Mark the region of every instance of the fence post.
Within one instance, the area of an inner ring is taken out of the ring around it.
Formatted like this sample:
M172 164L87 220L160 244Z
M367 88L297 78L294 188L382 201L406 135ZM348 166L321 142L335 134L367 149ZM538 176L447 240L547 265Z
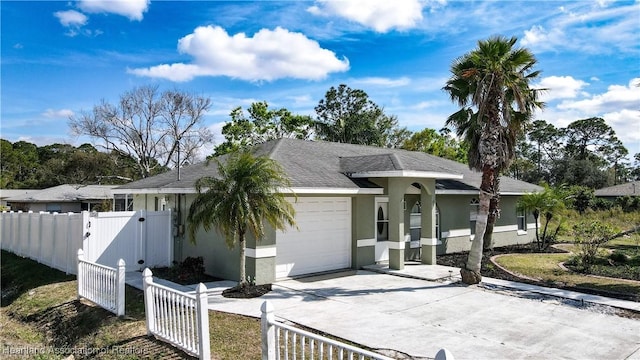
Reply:
M77 282L78 294L77 299L80 300L83 287L83 281L84 283L83 274L84 276L82 269L83 268L82 261L84 261L84 253L82 249L78 249L77 254L78 261L77 278Z
M123 259L119 259L117 265L116 282L117 286L116 291L117 300L116 307L116 312L117 316L123 316L125 313L125 267L125 262Z
M152 335L152 329L155 329L155 312L153 308L154 301L153 296L153 290L151 284L153 284L152 272L149 268L145 268L142 274L143 278L144 304L145 302L145 315L146 319L147 335Z
M196 289L196 310L198 318L198 323L199 335L198 333L200 359L210 359L210 349L209 326L208 296L206 286L200 282Z
M262 360L275 360L276 358L275 328L273 325L275 318L273 306L269 301L264 301L261 307L261 332Z
M448 350L444 348L441 348L437 353L435 357L435 360L455 360L453 354Z

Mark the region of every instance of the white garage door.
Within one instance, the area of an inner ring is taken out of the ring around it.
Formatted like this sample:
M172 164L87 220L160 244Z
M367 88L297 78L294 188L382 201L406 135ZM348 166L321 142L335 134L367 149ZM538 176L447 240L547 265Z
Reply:
M351 263L351 200L349 197L329 198L325 197L315 198L300 197L294 205L296 212L296 220L299 230L291 229L285 232L278 232L276 236L276 278L282 278L292 276L350 267Z

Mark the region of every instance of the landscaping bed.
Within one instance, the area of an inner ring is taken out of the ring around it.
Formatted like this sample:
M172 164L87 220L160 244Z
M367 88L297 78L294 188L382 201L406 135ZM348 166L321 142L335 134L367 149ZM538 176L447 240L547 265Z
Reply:
M551 247L541 252L530 246L507 246L483 252L483 256L481 272L483 276L538 285L542 286L569 290L633 301L640 301L640 282L636 283L623 279L607 278L563 270L558 264L568 261L571 255L563 250ZM468 252L440 255L437 260L438 264L457 267L463 267L467 259ZM495 263L490 260L495 256Z

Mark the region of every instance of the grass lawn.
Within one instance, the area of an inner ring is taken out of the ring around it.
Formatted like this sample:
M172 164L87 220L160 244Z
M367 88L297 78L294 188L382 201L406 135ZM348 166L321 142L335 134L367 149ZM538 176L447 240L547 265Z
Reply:
M570 258L570 254L559 253L557 254L514 254L498 257L495 262L512 272L540 280L542 286L564 287L571 287L595 290L601 293L609 293L626 294L636 298L636 301L640 300L640 283L635 283L618 279L607 279L568 272L560 268L558 263L566 261Z
M76 359L92 358L105 359L181 359L190 357L167 344L146 336L143 296L141 291L126 286L126 315L123 319L87 302L77 300L77 283L74 276L70 276L30 260L2 251L1 255L2 293L2 306L0 310L0 345L4 349L34 349L67 350L72 349L83 351L97 349L102 353L90 355L74 353ZM210 331L211 351L213 359L257 359L261 357L260 331L260 321L257 319L210 311ZM46 359L62 359L69 355L46 353L21 358Z

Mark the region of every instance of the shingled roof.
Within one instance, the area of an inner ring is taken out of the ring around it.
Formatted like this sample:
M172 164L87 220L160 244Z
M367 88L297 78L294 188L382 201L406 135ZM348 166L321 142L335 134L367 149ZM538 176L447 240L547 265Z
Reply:
M595 196L608 197L633 196L640 196L640 181L635 181L610 187L599 189L595 191Z
M478 191L481 174L470 170L467 165L420 152L350 144L292 139L279 139L263 143L254 148L256 155L266 155L279 163L290 178L293 188L324 189L350 189L354 190L376 186L353 174L361 174L387 172L391 173L396 172L424 174L437 179L437 188L439 192L456 191ZM120 193L179 193L193 192L195 181L202 176L217 176L217 167L215 162L208 163L204 162L181 168L179 181L175 170L120 186L113 192ZM535 185L507 177L501 177L501 192L519 194L538 191L542 188ZM224 156L218 159L224 162Z
M41 190L36 190L6 198L5 200L11 202L37 203L38 202L72 202L94 200L99 200L112 199L113 197L111 190L117 186L113 185L83 185L65 184Z

